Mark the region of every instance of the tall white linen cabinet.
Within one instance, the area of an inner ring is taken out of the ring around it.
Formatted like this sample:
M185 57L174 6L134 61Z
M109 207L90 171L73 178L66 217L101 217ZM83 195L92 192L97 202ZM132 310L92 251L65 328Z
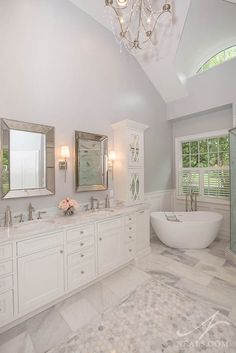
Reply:
M114 148L116 155L116 160L114 164L114 184L115 198L125 202L125 204L130 205L144 202L144 132L148 127L148 126L132 120L124 120L112 125L114 136Z

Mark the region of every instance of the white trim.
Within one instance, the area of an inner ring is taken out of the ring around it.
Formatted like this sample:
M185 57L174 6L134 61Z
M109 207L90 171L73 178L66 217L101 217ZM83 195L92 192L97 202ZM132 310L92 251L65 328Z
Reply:
M182 142L186 140L187 141L194 140L198 140L207 138L211 138L218 137L222 135L226 135L230 132L226 129L221 129L223 130L218 130L209 132L192 135L183 136L179 137L176 137L175 140L177 142Z
M233 127L236 127L236 101L232 103L233 117Z
M230 205L230 201L227 199L215 198L199 197L198 198L198 202L205 203L221 205L229 206ZM185 201L186 197L184 196L180 196L176 194L176 199L181 201Z
M189 77L193 77L193 76L202 74L203 73L207 71L198 72L202 66L206 63L212 58L223 51L233 47L236 45L236 37L232 38L226 42L225 43L224 47L222 50L222 45L218 45L208 52L208 54L204 56L202 60L197 64L194 67L192 71L189 76ZM234 59L236 58L234 57L232 58L223 62L224 63L218 64L210 68L206 71L210 70L216 67Z

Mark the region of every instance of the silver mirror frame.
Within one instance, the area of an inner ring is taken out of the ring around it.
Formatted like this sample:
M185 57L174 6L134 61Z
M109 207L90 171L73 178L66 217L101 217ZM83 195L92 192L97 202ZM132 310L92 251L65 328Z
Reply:
M2 199L22 198L27 197L46 196L55 194L55 138L54 127L32 123L17 121L9 119L1 118L1 129L0 150L1 154L0 159L1 181L1 191ZM7 190L3 190L3 173L5 172L3 166L3 150L10 152L10 130L16 130L39 133L44 134L46 138L46 188L32 189L10 190L10 167L7 174Z
M75 192L79 192L100 191L109 189L108 188L108 138L106 135L102 135L84 132L79 131L75 131ZM103 152L102 180L102 184L92 185L80 185L79 176L79 140L82 139L94 141L100 141L103 146L104 154Z

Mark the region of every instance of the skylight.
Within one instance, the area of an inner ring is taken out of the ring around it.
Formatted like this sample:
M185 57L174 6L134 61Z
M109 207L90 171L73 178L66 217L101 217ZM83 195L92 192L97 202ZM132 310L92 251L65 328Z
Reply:
M198 73L204 72L227 61L232 59L236 57L236 45L231 47L230 47L223 50L218 53L212 57L207 61L203 64L197 72Z

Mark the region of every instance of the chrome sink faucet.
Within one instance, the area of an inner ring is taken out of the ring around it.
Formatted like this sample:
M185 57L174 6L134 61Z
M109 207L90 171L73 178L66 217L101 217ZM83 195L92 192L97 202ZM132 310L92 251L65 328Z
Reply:
M96 197L95 199L92 195L91 200L91 210L99 209L99 201ZM96 201L97 205L95 209L95 205L94 207Z
M29 203L28 212L28 219L29 221L33 220L33 213L35 210L31 203Z
M12 214L11 210L9 206L6 207L6 208L4 220L4 227L8 227L12 226Z

